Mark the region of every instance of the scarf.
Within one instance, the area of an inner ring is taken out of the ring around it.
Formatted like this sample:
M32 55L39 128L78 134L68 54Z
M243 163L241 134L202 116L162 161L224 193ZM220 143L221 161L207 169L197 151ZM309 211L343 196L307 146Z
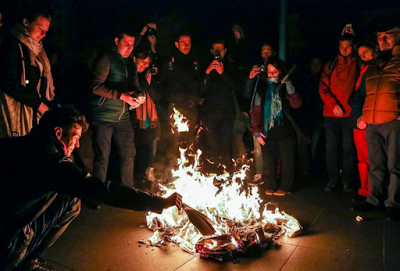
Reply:
M24 44L30 49L30 64L38 68L41 76L45 76L47 78L46 95L46 99L51 102L54 98L54 89L53 80L51 72L51 68L50 63L44 49L41 41L38 43L32 38L26 28L21 25L22 24L17 23L10 31L13 36L14 36ZM41 87L39 82L37 88L38 94ZM23 80L23 85L25 85L25 80Z
M267 78L268 85L268 89L266 93L264 107L264 131L267 133L270 129L274 127L276 121L278 125L282 125L283 123L282 104L282 100L279 93L274 93L275 88L276 90L277 84L275 78Z
M147 123L149 122L146 121L150 120L150 128L156 128L158 124L158 119L155 105L150 96L146 91L146 98L145 102L136 109L136 115L139 122L139 128L145 129L148 127Z

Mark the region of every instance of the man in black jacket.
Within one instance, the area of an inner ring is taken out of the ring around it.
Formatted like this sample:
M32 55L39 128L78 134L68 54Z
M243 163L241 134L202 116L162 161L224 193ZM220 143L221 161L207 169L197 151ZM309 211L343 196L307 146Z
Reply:
M53 109L45 113L41 119L38 126L34 128L26 136L0 139L0 210L2 217L0 224L0 270L25 270L52 270L44 264L43 257L46 251L66 229L70 222L80 213L80 202L78 198L91 198L115 207L137 210L161 212L165 208L175 205L181 205L181 195L175 194L166 199L153 196L131 188L111 182L104 183L81 170L68 158L74 149L79 147L79 139L82 133L88 126L84 116L73 107Z
M205 76L199 89L199 92L203 100L203 103L200 114L200 119L204 130L205 156L217 165L220 164L227 166L227 170L233 170L232 160L233 156L232 150L233 142L233 129L235 117L235 107L234 94L235 87L234 78L231 71L227 68L224 59L227 50L223 39L215 39L212 43L211 53L214 59L205 71Z
M170 134L170 154L174 154L173 157L179 153L178 148L180 141L186 141L188 146L195 142L197 121L198 117L198 107L199 97L197 92L200 79L199 63L191 50L191 34L183 32L178 35L175 44L176 49L173 54L164 65L160 71L159 80L164 88L164 93L165 97L168 101L168 116L174 113L173 109L174 107L179 111L187 118L189 126L189 132L185 134L186 138L182 139L182 135L174 134ZM165 131L171 132L170 127L163 127ZM170 122L166 121L167 125Z

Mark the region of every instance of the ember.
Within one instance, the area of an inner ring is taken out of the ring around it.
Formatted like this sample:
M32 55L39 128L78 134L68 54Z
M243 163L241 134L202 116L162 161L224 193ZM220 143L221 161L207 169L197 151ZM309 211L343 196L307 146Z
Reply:
M167 185L159 184L161 193L168 196L175 192L181 193L186 204L181 212L175 207L164 210L162 214L148 212L147 219L148 227L154 231L153 237L139 241L148 245L159 246L166 241L177 243L184 250L204 258L211 258L219 260L230 260L238 255L254 254L277 245L276 240L283 234L289 237L294 237L301 233L302 228L295 218L279 210L275 204L267 203L263 211L259 210L261 201L258 192L258 187L249 187L243 190L246 174L249 166L245 165L238 171L231 175L226 172L221 175L213 174L205 175L201 174L198 168L198 161L201 154L199 149L194 156L194 163L189 163L185 154L187 149L180 149L180 155L177 170L172 170L173 182ZM200 212L191 209L187 205L192 206ZM219 183L218 187L214 185L216 179ZM176 115L181 114L175 109ZM183 120L183 116L178 119Z

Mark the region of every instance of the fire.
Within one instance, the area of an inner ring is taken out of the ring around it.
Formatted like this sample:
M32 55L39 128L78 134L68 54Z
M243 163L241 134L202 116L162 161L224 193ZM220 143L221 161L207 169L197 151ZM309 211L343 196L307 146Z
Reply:
M188 120L184 117L182 113L180 113L175 107L173 109L174 113L169 117L174 120L173 128L176 128L178 132L185 132L189 131L189 129ZM175 133L174 129L172 129L172 132Z
M163 185L159 184L161 192L166 197L177 191L182 195L184 203L198 210L212 221L216 233L212 236L203 236L197 228L191 223L187 214L183 211L179 212L176 207L167 208L160 214L149 212L147 216L147 224L154 232L153 237L140 241L152 245L160 246L164 241L171 241L179 244L182 249L193 254L198 254L203 257L213 257L222 260L225 255L230 255L235 251L245 251L250 247L256 245L264 248L271 247L279 236L283 234L292 237L301 232L302 228L296 219L281 211L270 203L265 206L264 210L260 210L261 199L259 198L258 187L250 187L244 189L244 181L250 165L245 165L239 170L231 175L227 172L220 175L214 174L204 175L199 171L198 162L201 155L201 149L194 156L194 162L190 163L186 157L186 149L180 148L180 156L177 169L172 171L173 181L171 185ZM181 115L175 108L176 115ZM220 183L217 187L214 183ZM183 116L177 119L182 120Z

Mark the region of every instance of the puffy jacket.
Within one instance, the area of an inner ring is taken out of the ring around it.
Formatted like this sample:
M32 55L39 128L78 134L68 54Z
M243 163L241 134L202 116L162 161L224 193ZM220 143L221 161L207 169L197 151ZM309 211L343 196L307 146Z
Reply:
M319 92L324 104L323 115L326 117L338 117L332 112L336 105L340 105L345 114L343 117L349 117L351 110L351 108L348 102L349 99L354 90L355 84L355 78L357 63L356 58L353 56L344 57L340 55L337 58L337 62L331 74L330 71L331 62L327 63L324 68L321 76L321 80L319 86Z
M386 66L383 61L377 60L377 64L369 67L366 76L366 99L363 107L362 120L368 124L380 124L392 121L399 117L399 101L400 79L400 46L396 46L393 50L393 55L387 63Z
M120 99L121 93L132 92L141 92L136 70L135 65L132 58L123 58L115 49L100 57L93 65L93 76L91 89L94 95L90 107L90 116L92 120L115 122L129 120L129 105Z

